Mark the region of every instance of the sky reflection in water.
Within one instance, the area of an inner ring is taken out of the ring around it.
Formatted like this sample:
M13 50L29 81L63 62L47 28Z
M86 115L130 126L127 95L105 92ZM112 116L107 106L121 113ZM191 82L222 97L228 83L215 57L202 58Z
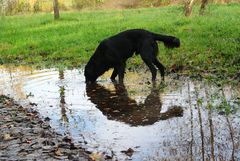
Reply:
M212 109L206 108L209 104L215 105L219 105L224 97L231 106L237 106L234 102L239 93L239 89L228 86L223 87L221 91L219 87L202 82L192 81L187 79L177 80L167 78L164 86L158 82L154 85L148 82L150 77L150 73L146 73L127 72L124 86L115 85L108 80L109 73L106 73L97 84L89 86L85 85L84 81L83 70L73 70L59 71L54 69L38 70L34 70L28 67L10 67L2 66L0 69L0 94L9 94L15 98L25 103L25 100L36 103L35 107L43 117L49 117L51 125L60 133L71 135L74 139L76 143L80 143L89 150L106 152L110 155L114 152L115 157L121 160L129 157L120 152L129 148L134 149L132 160L161 160L168 159L172 160L181 159L192 159L196 160L206 158L229 160L233 158L240 161L240 149L239 145L240 135L240 122L239 111L233 113L228 116L220 115L218 111Z

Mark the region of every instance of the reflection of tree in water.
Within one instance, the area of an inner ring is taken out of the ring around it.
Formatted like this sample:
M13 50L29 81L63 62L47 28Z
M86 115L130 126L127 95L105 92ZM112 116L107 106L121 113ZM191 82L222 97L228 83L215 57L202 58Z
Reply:
M86 90L87 94L90 99L103 114L107 116L107 119L120 121L133 126L145 125L149 125L153 124L158 121L168 119L174 117L178 117L183 115L183 111L181 107L177 106L170 107L168 111L163 113L159 113L161 112L162 103L160 99L160 90L153 85L151 92L147 97L143 103L138 104L135 100L130 98L126 89L125 86L115 84L115 93L98 84L92 84L86 86Z
M63 84L59 85L60 89L59 88L60 96L60 101L61 115L62 115L61 120L64 122L69 122L66 112L66 107L67 109L65 99L65 88ZM60 81L64 80L64 72L63 70L59 70L59 77Z

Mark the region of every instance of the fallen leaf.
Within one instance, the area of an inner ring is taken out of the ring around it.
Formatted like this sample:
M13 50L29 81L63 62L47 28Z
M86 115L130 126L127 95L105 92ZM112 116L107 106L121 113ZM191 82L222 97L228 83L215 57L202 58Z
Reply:
M58 148L57 148L54 153L56 154L54 155L61 156L63 155L60 149Z
M45 116L44 121L49 121L52 120L48 117L46 117Z
M26 139L26 143L31 144L32 142L32 140L28 139Z
M134 151L134 150L130 148L127 150L120 151L130 157L133 155Z
M5 135L4 133L3 140L7 141L12 139L14 137L11 137L11 135L7 133Z
M106 155L105 158L105 160L112 160L114 158L112 156Z
M52 152L53 148L53 147L48 145L46 146L42 146L42 149L45 150L49 151L50 149Z
M170 68L170 72L176 73L174 72L176 72L176 68L177 68L176 64L173 64Z
M4 105L10 107L8 106L12 106L12 102L9 100L5 99L4 101Z
M65 136L63 139L64 143L65 142L71 143L72 142L72 138L68 136Z
M105 160L103 155L101 153L97 152L94 152L90 154L89 157L94 161L104 161Z

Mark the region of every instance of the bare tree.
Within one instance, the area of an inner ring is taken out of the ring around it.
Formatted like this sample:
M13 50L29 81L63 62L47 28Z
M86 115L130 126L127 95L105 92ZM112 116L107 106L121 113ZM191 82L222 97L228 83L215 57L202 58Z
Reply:
M207 4L208 2L208 0L202 0L199 12L200 15L203 15Z
M187 17L191 15L192 11L192 8L195 0L185 0L184 4L185 2L184 11L185 16L187 16Z
M58 20L60 16L59 15L59 9L58 4L58 0L53 0L53 5L54 13L54 17L55 21L57 18Z

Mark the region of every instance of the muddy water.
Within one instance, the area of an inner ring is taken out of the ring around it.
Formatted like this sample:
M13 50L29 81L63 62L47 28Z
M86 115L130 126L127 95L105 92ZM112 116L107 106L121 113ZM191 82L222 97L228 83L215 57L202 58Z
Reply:
M118 160L130 159L138 161L149 160L240 160L240 123L239 98L240 88L228 86L219 87L206 83L183 78L179 79L167 78L164 84L159 83L154 84L150 83L150 74L144 71L140 72L127 72L125 82L125 86L114 85L108 79L110 73L106 73L99 81L96 85L87 86L84 82L83 70L79 69L71 70L59 71L55 69L35 70L29 67L23 66L20 67L0 66L0 94L8 94L12 96L23 103L30 101L41 114L45 118L50 118L50 124L60 133L69 135L73 138L75 142L92 151L97 152L102 152ZM228 110L216 110L216 107L224 107Z

